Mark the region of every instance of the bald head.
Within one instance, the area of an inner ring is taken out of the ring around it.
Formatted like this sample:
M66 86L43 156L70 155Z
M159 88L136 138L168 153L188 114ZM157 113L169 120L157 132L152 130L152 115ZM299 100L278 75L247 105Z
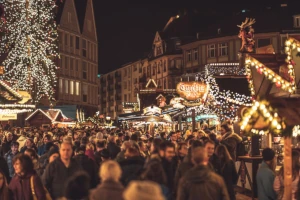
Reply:
M206 149L202 147L197 147L192 150L192 161L193 161L195 165L199 165L206 164L208 160L208 157Z

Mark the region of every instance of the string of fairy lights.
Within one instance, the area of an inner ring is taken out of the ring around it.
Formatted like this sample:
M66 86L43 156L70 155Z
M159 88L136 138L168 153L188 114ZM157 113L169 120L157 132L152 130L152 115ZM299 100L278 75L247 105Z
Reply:
M4 62L5 70L4 79L10 83L14 89L29 91L31 94L34 102L37 103L43 97L48 97L51 101L55 92L54 88L56 87L56 73L57 67L53 60L58 57L58 49L57 40L58 36L54 13L55 1L49 0L25 0L23 1L4 1L3 4L5 11L6 28L7 32L6 35L7 40L5 44L0 44L7 46L9 52Z
M240 67L240 63L210 63L205 66L205 70L207 74L214 75L245 75L246 73L246 71L244 67Z
M217 114L221 120L229 119L234 119L237 113L238 109L242 106L252 106L252 97L230 91L228 90L220 91L219 87L212 73L206 73L210 70L206 69L204 73L198 73L194 75L196 81L203 82L209 86L209 92L206 101L202 104L198 106L192 106L188 107L186 112L179 113L184 115L182 116L190 116L192 112L191 110L194 109L196 114ZM189 104L193 105L193 101ZM205 67L211 66L210 64Z
M246 60L246 72L249 83L250 90L252 96L255 96L255 92L252 78L251 67L255 67L258 73L263 74L273 83L275 83L276 87L281 89L292 94L296 91L295 78L295 72L294 68L295 64L293 60L292 54L292 50L298 49L296 50L300 53L300 42L293 38L288 38L285 43L285 52L287 56L286 60L287 66L287 70L289 77L290 78L286 79L276 73L249 55Z

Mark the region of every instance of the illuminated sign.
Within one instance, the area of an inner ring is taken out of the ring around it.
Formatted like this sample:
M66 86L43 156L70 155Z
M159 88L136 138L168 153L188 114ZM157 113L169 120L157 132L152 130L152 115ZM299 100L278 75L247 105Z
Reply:
M17 114L0 114L0 121L17 120Z
M176 90L179 95L183 98L190 101L194 101L200 98L201 98L205 99L207 95L209 87L208 86L208 85L202 82L181 82L177 84Z

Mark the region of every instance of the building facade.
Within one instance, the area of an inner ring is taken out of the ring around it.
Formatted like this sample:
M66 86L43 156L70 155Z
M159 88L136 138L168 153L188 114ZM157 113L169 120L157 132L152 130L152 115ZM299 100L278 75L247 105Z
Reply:
M236 25L241 24L248 17L256 18L256 22L253 26L255 30L255 54L283 54L284 52L285 41L288 36L295 37L300 36L300 15L290 13L288 8L285 4L278 8L269 8L260 13L251 12L244 10L238 15L233 18L232 17L228 20L223 20L222 22L207 28L207 32L201 34L197 34L197 40L182 45L181 47L183 54L183 69L184 73L190 73L202 71L205 69L205 65L212 63L241 63L242 66L241 54L239 51L242 45L241 40L238 36L239 30ZM272 21L276 21L278 23L269 23Z
M86 117L94 115L98 108L99 99L98 94L98 80L97 76L98 72L98 45L94 14L93 1L91 0L70 0L62 2L58 7L57 20L58 24L59 44L60 60L58 64L59 68L58 73L58 86L56 96L57 101L55 105L77 105L77 109L83 112L86 116Z
M151 50L148 56L139 60L123 65L121 68L101 76L99 89L100 97L100 113L110 116L114 119L120 114L124 113L124 109L132 108L132 111L136 111L139 106L140 107L138 94L140 89L145 89L147 83L149 79L153 79L157 85L158 88L164 89L173 88L175 85L175 77L179 76L182 72L182 54L179 46L184 39L178 37L170 38L163 32L157 32L154 39Z
M152 49L147 57L124 65L120 68L114 71L101 76L99 96L100 98L100 113L116 118L120 114L130 111L135 111L136 106L141 106L141 99L148 100L139 96L139 90L145 91L148 80L151 79L157 84L156 90L175 89L179 76L186 73L192 73L204 71L206 66L210 64L220 67L229 67L235 65L243 66L243 60L242 55L239 51L241 47L241 40L238 36L239 29L237 25L242 23L246 17L251 17L256 19L256 23L252 26L256 29L255 34L255 53L260 54L270 54L283 53L285 41L288 35L295 37L300 36L300 15L295 15L289 11L288 7L282 6L275 9L271 9L258 13L242 10L239 15L225 19L216 18L216 23L212 23L205 30L201 29L187 32L178 32L178 29L182 28L179 23L187 25L185 17L177 16L170 19L163 31L156 33L152 46ZM201 20L197 24L207 23L205 19ZM269 23L274 20L279 23ZM197 25L193 24L194 28Z

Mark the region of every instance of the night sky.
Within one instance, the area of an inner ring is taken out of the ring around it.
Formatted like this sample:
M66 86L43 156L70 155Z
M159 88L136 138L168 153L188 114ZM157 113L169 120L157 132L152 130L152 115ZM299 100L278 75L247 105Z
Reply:
M137 60L151 50L152 43L156 32L162 30L165 25L171 17L176 15L180 12L184 12L184 10L196 10L200 13L205 12L222 12L223 14L235 12L242 9L253 9L261 7L272 6L276 3L277 5L288 2L289 7L293 3L300 2L300 0L255 0L247 1L225 0L211 0L207 1L201 0L172 0L174 1L166 0L145 0L135 1L114 0L108 1L94 0L94 6L99 45L99 73L102 74L116 69L129 62ZM300 6L299 9L300 14Z

